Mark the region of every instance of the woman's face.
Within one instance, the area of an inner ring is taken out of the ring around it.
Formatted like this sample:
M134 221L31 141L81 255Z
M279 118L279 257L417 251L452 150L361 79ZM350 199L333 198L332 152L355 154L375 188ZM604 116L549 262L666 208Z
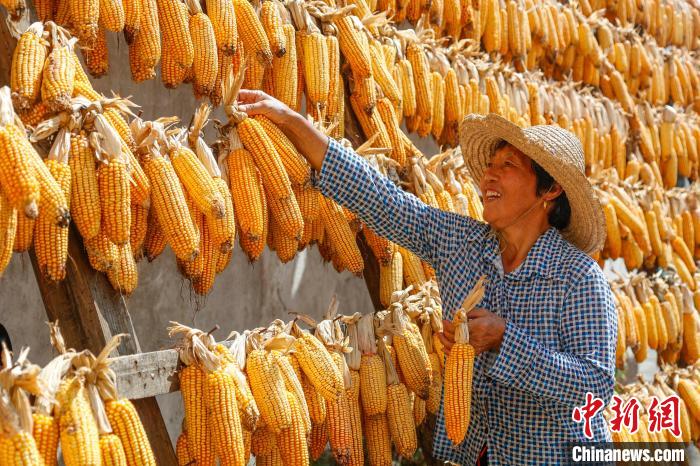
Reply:
M495 152L485 170L480 185L483 198L484 212L483 211L484 220L496 229L502 229L510 226L516 218L540 201L536 195L536 175L531 164L531 159L514 147L507 144ZM544 209L538 209L544 214Z

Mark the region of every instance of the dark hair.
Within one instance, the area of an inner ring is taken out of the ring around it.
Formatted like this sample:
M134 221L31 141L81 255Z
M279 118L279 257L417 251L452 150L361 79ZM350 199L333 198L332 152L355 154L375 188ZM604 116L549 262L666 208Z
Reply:
M550 225L560 230L565 228L569 225L571 216L571 208L566 193L562 191L560 195L554 200L554 208L549 212L548 219ZM536 195L541 196L548 192L553 186L555 182L554 178L547 172L536 162L530 158L532 167L536 176ZM494 151L502 148L510 144L506 141L502 139L496 146Z

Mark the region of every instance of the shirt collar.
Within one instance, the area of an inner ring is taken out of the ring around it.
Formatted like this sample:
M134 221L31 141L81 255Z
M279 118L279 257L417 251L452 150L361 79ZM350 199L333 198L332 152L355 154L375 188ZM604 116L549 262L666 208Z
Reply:
M532 246L525 259L517 269L508 275L510 279L517 280L524 280L529 278L534 274L548 278L559 276L558 274L562 248L564 239L556 228L550 227L547 231L540 236ZM493 263L501 260L498 241L495 235L487 234L484 246L484 260L488 263Z

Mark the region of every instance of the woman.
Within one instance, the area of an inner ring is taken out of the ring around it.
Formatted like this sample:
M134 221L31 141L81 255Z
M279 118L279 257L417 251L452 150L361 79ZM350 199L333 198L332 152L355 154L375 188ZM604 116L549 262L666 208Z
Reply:
M438 415L432 453L438 459L469 465L488 462L494 464L559 464L570 458L567 442L585 441L583 426L572 421L572 409L585 404L588 391L608 404L613 391L617 321L611 293L599 265L586 254L601 249L605 238L604 216L585 174L581 143L570 133L555 126L537 126L523 130L497 115L469 115L460 126L460 144L466 165L479 184L484 200L484 223L427 206L412 195L399 190L360 157L314 129L304 118L260 91L243 91L240 96L241 108L250 115L263 114L278 124L314 168L313 182L325 194L356 213L375 232L413 251L435 269L442 297L445 326L442 340L448 352L453 343L454 330L450 320L480 276L487 276L486 294L479 308L470 312L469 330L477 355L474 367L471 423L464 443L453 446L445 434L442 407ZM611 441L601 413L592 418L593 441Z

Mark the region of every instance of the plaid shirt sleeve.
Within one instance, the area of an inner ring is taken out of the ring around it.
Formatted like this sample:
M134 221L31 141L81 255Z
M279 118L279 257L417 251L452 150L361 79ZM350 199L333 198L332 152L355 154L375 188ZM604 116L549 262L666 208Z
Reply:
M354 152L331 139L320 172L312 171L312 182L326 196L352 211L376 233L410 250L429 263L433 264L454 245L460 240L460 232L466 232L463 228L478 225L475 220L427 206L414 195L403 191L390 180L378 172L365 160Z
M617 319L610 289L601 271L593 265L584 275L572 281L572 287L564 298L561 321L561 351L554 351L537 341L512 322L507 322L499 354L487 374L497 381L571 407L585 404L586 393L590 392L607 403L613 394L615 363L615 346L617 334Z

